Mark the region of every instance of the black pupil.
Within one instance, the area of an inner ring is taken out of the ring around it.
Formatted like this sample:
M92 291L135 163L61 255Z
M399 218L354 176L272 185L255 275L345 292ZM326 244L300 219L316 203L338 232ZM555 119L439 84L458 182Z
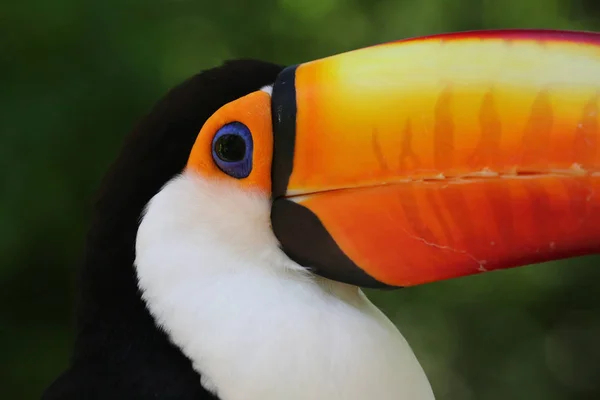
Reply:
M237 135L233 134L225 134L217 139L215 146L215 151L218 157L222 160L228 162L234 162L243 160L245 156L246 150L246 145L245 140L241 137Z

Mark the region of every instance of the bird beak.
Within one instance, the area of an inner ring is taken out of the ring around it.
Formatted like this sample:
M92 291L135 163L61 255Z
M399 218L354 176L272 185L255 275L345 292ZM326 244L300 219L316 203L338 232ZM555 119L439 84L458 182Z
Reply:
M415 285L459 276L600 252L600 33L537 31L494 31L435 36L375 46L287 68L279 76L271 90L274 134L272 227L283 249L290 258L327 278L366 287Z

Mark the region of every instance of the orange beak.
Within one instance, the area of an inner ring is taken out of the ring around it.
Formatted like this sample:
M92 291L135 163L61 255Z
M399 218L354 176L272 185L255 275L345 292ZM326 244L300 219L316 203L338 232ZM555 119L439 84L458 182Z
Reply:
M272 225L283 249L291 258L324 277L362 286L407 286L600 251L600 34L550 31L491 31L434 36L375 46L287 68L281 73L273 87L272 102L274 136Z

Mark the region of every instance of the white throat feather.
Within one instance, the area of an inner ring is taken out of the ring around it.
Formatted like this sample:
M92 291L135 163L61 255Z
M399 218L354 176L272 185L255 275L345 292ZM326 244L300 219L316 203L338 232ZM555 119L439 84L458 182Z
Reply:
M262 194L242 191L226 181L208 181L192 171L186 171L168 183L149 203L139 228L136 245L136 270L144 301L156 322L191 361L194 368L202 377L202 384L224 400L366 400L430 400L434 398L425 374L409 346L393 324L355 287L316 277L288 258L280 249L270 227L270 199Z

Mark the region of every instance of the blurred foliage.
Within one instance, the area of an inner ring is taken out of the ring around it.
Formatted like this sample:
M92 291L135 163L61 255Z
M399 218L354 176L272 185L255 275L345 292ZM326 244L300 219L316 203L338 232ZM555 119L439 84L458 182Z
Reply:
M385 0L254 0L250 1L130 0L81 1L77 0L30 0L0 4L0 191L0 399L38 399L43 388L66 366L73 337L73 303L76 276L92 198L101 177L130 128L168 88L205 67L213 66L230 57L254 57L288 64L308 60L380 42L449 31L491 28L551 28L600 30L600 4L594 0ZM399 291L368 293L393 318L421 359L439 399L449 400L544 399L600 399L600 333L599 258L591 257L437 283Z

